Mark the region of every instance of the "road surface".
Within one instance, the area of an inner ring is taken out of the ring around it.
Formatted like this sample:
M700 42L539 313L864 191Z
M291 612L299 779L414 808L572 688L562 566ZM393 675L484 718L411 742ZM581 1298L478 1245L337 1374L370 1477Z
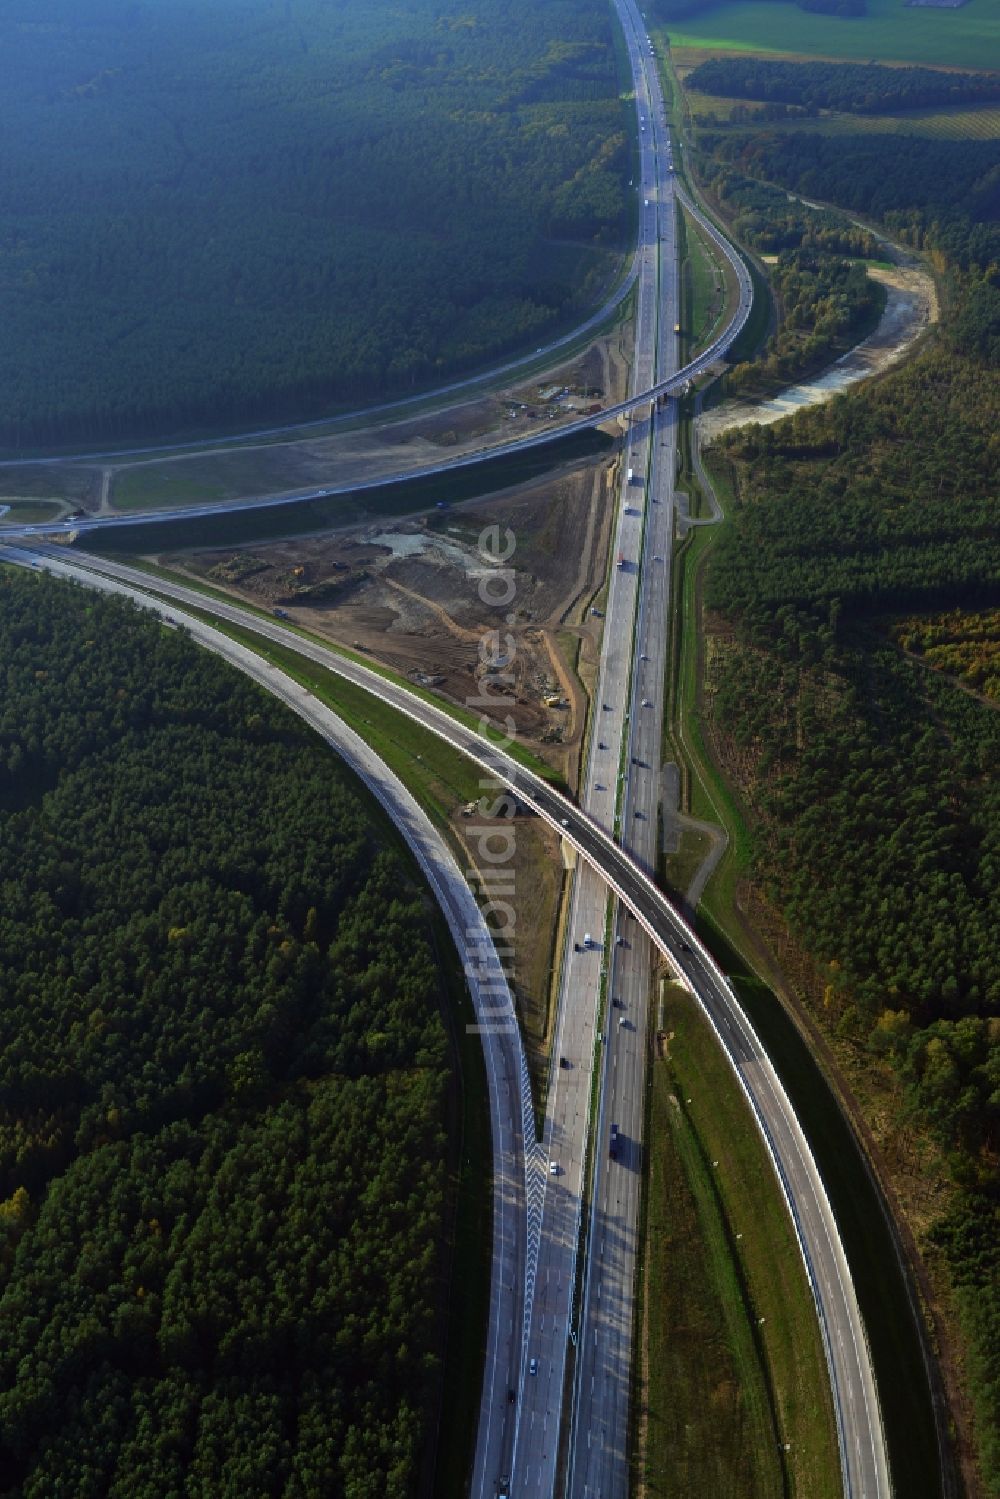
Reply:
M547 444L557 439L625 418L648 407L663 395L675 394L722 357L744 325L752 304L752 287L746 265L711 223L675 184L672 190L718 245L734 269L740 288L739 304L731 322L705 350L680 370L654 382L651 373L626 400L560 424L546 424L544 430L518 438L503 440L458 457L409 467L368 481L301 490L264 499L242 499L142 511L126 515L95 515L3 529L4 535L43 539L95 533L106 527L123 528L224 515L258 509L270 509L351 493L359 493L391 484L453 472L491 459L515 455ZM655 231L655 207L642 210L642 237L639 250L640 278L643 252L651 226ZM651 146L643 150L644 161L651 153Z
M152 579L136 569L90 557L67 560L63 553L20 552L47 567L94 583L95 577L127 582L136 600L163 613L163 597L188 605L294 650L377 695L407 717L434 732L485 771L515 789L520 800L546 819L592 868L651 941L661 962L692 992L711 1023L757 1120L787 1203L815 1299L828 1361L848 1499L890 1499L888 1462L872 1366L860 1311L840 1237L820 1173L790 1102L735 993L695 933L645 871L595 819L497 747L491 745L438 706L417 697L402 684L270 620L182 585ZM558 1177L549 1179L549 1196L564 1190Z

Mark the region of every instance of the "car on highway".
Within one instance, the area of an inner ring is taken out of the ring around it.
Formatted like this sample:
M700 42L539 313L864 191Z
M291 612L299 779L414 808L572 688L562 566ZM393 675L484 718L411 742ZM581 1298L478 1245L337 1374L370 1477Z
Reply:
M647 708L652 706L652 701L647 698L642 698L642 707Z
M529 1362L529 1375L533 1376L537 1375L538 1363L536 1358L532 1358Z
M559 1172L559 1167L557 1161L554 1160L550 1160L549 1165L549 1174L553 1176L558 1176Z

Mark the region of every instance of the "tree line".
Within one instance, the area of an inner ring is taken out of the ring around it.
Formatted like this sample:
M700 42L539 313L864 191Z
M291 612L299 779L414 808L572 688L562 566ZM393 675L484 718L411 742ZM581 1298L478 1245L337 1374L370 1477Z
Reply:
M797 105L809 111L825 109L864 114L891 113L915 108L966 105L1000 99L1000 77L990 73L962 73L918 66L892 67L871 63L793 62L732 55L706 59L685 78L686 88L723 97Z
M773 185L747 176L703 149L697 155L700 180L718 202L739 241L761 254L778 256L768 269L781 317L759 358L736 364L726 375L722 387L729 394L774 390L831 362L868 333L877 321L885 300L882 288L868 277L863 261L881 254L876 236L834 211L806 204Z
M600 1L544 6L513 0L500 13L482 0L446 17L428 0L401 9L384 0L361 6L331 6L319 0L112 8L88 0L48 12L45 29L0 19L0 122L9 147L0 161L0 276L8 333L0 353L0 442L12 448L113 439L307 415L417 387L550 335L597 299L628 236L625 187L629 117L619 89L609 16Z
M874 1071L891 1068L910 1129L935 1137L951 1174L950 1206L922 1242L946 1266L966 1341L977 1450L987 1492L1000 1494L1000 1277L1000 1181L1000 927L995 919L1000 852L1000 714L953 655L923 658L914 646L941 636L986 642L1000 601L1000 540L996 525L998 396L996 268L982 257L997 229L990 216L994 148L856 137L830 142L796 132L779 139L764 133L738 147L739 163L789 191L814 194L881 217L931 252L942 275L951 315L930 348L890 375L767 428L749 426L726 437L717 451L733 476L739 503L714 552L707 582L708 605L726 625L706 683L715 740L753 810L756 875L813 959L825 991L819 1018ZM921 170L916 147L932 149Z
M0 1492L14 1499L72 1495L413 1495L433 1449L450 1213L446 1208L448 1100L453 1086L424 893L328 751L261 691L172 631L120 603L30 575L0 575L0 995Z

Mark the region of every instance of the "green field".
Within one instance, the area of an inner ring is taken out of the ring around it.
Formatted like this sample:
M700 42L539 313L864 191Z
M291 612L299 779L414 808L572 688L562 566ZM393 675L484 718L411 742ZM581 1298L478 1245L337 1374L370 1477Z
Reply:
M902 0L869 0L867 17L843 19L808 13L780 0L728 0L703 14L667 27L671 46L738 50L871 61L900 61L982 69L1000 67L1000 0L974 0L957 10L907 7Z
M65 506L58 500L51 501L30 499L29 500L12 499L7 502L0 500L0 504L6 504L7 508L5 512L0 518L0 527L9 524L36 524L59 519L65 512Z
M112 489L113 504L118 510L126 511L165 508L171 506L183 506L218 501L229 497L225 486L215 482L192 478L184 473L181 465L174 465L172 469L140 466L127 469L115 477Z

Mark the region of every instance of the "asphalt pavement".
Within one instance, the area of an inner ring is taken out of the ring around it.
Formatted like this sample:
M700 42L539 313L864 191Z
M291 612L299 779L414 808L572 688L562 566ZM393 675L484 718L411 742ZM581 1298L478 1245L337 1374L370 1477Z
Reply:
M823 1181L791 1104L736 995L697 935L644 870L601 824L497 747L483 740L441 708L361 663L239 606L105 559L74 556L70 564L61 551L14 554L8 547L7 556L76 575L93 587L101 577L126 582L134 600L163 614L165 599L199 609L294 650L390 703L398 712L429 729L517 792L518 798L554 826L619 900L651 940L662 963L693 992L713 1026L757 1120L783 1190L816 1301L829 1366L844 1469L844 1487L849 1499L888 1499L890 1489L885 1442L870 1355L854 1287ZM560 1072L560 1087L571 1073Z

